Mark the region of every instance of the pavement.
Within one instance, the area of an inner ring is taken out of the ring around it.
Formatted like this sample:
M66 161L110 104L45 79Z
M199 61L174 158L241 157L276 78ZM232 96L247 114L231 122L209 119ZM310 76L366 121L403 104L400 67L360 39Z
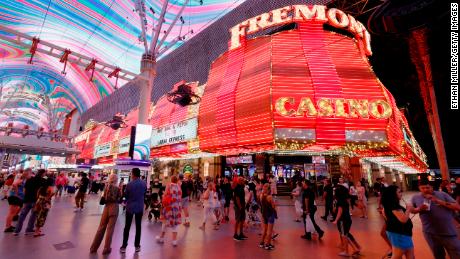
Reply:
M299 238L303 233L303 224L294 221L294 208L292 200L286 197L278 197L278 219L275 223L275 231L281 235L274 242L275 250L267 251L257 247L260 241L259 230L252 228L245 233L250 239L243 241L236 241L232 240L233 230L233 214L231 210L230 223L223 224L219 230L213 230L211 225L207 223L207 228L204 232L198 228L201 224L203 209L194 201L191 206L191 227L179 226L178 247L173 247L171 243L171 233L166 234L165 244L156 244L155 237L160 233L161 224L148 221L145 213L142 224L141 252L135 253L133 244L135 231L134 221L131 229L130 238L126 254L120 254L118 250L121 245L125 216L121 211L117 221L112 244L112 253L106 257L102 255L103 243L97 254L89 254L89 248L99 223L103 207L98 205L99 195L89 195L83 212L74 213L73 197L57 197L54 201L43 230L46 235L38 238L26 236L22 233L18 236L14 236L10 233L0 233L0 259L13 259L32 258L36 259L63 258L71 259L78 258L214 258L224 259L229 258L247 259L272 258L282 259L312 258L319 259L340 258L338 245L340 241L336 226L319 218L323 213L324 208L319 202L319 209L316 214L317 222L326 232L322 240L314 240L310 241ZM382 258L387 248L379 233L383 220L376 210L376 198L371 198L369 202L369 219L362 219L354 214L351 232L363 248L361 258ZM414 227L413 236L415 247L415 254L417 259L433 258L422 234L420 221L417 214L413 219ZM0 225L4 226L8 206L6 201L0 201ZM405 193L405 200L410 200L411 193Z

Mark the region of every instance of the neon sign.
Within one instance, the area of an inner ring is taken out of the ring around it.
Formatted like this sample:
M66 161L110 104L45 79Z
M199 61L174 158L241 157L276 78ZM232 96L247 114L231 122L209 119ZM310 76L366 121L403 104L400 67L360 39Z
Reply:
M246 20L230 29L231 37L229 50L235 49L241 46L241 38L246 36L271 27L297 22L310 21L317 21L328 24L337 28L342 28L347 30L354 34L357 39L362 39L365 51L367 55L372 55L372 52L370 44L370 35L365 26L354 18L353 16L345 14L343 11L333 8L327 10L327 7L322 5L315 5L311 6L305 5L293 5L277 9L271 11Z
M291 97L281 97L276 100L275 109L277 113L284 117L328 117L359 118L363 118L388 119L392 114L392 109L390 104L386 101L377 99L373 100L357 99L339 99L319 98L316 103L309 97L302 97L297 103L295 98Z

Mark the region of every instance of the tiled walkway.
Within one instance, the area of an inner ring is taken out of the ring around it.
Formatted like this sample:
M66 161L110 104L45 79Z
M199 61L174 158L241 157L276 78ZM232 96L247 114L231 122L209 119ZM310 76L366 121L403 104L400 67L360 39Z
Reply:
M175 248L170 244L171 234L167 234L167 239L165 245L160 245L155 242L155 237L159 232L162 226L158 223L149 223L145 215L143 220L141 245L142 249L140 253L135 254L133 245L134 239L134 221L131 229L130 240L126 255L121 255L118 251L122 241L122 233L124 225L124 214L120 214L114 235L112 246L113 251L107 258L237 258L241 259L248 258L252 259L273 258L281 259L312 258L318 259L337 258L339 238L335 225L326 222L319 218L323 210L321 205L317 214L317 221L326 232L322 241L309 241L301 239L302 229L302 224L293 221L294 209L290 200L280 198L278 211L279 219L275 224L276 232L280 233L279 238L273 244L277 247L272 251L268 251L258 248L259 239L258 231L254 230L247 233L249 240L237 242L232 239L233 229L233 224L226 224L219 230L213 230L210 225L205 232L198 229L202 216L202 209L193 203L191 216L192 224L189 228L181 226L179 230L179 246ZM31 258L35 259L82 258L102 258L102 245L97 255L89 255L89 248L99 223L102 208L98 204L98 195L90 195L84 211L79 213L73 213L73 200L69 197L57 198L52 207L44 229L45 236L38 238L23 235L15 236L9 233L0 232L0 259L14 259ZM362 258L381 258L387 248L379 235L382 220L376 210L375 198L370 200L370 218L366 220L353 216L352 232L363 247ZM414 236L416 259L432 258L421 231L420 219L415 215L414 220ZM0 224L3 229L7 208L7 201L0 201Z

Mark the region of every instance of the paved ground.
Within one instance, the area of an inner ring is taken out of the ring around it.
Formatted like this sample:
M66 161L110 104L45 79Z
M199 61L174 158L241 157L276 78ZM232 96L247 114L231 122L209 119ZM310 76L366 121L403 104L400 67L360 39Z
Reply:
M113 252L107 258L256 258L313 258L318 259L337 258L339 238L335 225L326 222L319 218L324 208L320 206L317 221L326 232L322 241L315 240L311 241L300 239L302 232L302 224L293 221L294 209L289 199L279 199L279 219L275 225L276 231L280 233L278 240L273 244L277 247L272 251L268 251L258 248L259 238L257 230L248 231L249 240L236 242L232 239L233 225L227 223L218 231L209 228L204 232L198 229L203 210L194 203L192 209L192 226L188 228L181 226L179 230L179 246L175 248L170 244L171 234L167 235L167 239L165 245L160 245L155 242L155 237L159 232L161 227L159 223L149 223L145 215L143 222L141 245L142 249L140 253L135 254L133 245L134 239L134 221L131 229L130 240L126 255L119 254L118 249L121 245L124 222L124 214L120 214L114 235L112 246ZM69 197L57 198L52 207L44 229L45 237L35 238L23 235L15 236L9 233L0 233L0 258L5 259L40 258L102 258L102 246L97 255L89 255L89 248L99 223L102 208L98 204L98 195L91 195L88 200L86 209L80 213L73 213L73 200ZM376 210L375 199L370 199L370 218L366 220L353 216L352 232L363 247L362 258L381 258L387 248L378 234L382 221ZM420 220L415 215L414 220L414 236L416 259L432 258L421 232ZM7 207L7 201L0 201L0 224L3 228ZM61 250L56 249L55 244L65 243L63 249L68 245L73 248Z

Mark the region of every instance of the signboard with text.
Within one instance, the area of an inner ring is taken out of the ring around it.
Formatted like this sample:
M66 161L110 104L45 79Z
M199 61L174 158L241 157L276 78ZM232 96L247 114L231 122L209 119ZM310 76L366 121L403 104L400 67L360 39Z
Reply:
M161 128L153 129L152 133L151 142L151 146L154 147L173 144L183 142L197 138L197 127L198 125L197 118L193 118L180 122L171 124Z
M129 151L130 141L130 137L126 137L128 138L124 138L119 141L118 152L120 154L125 153Z
M102 157L110 155L111 147L111 143L105 143L107 144L100 145L95 147L94 156L96 158Z
M252 164L253 162L252 156L250 155L248 156L236 156L226 157L226 163L229 164Z

